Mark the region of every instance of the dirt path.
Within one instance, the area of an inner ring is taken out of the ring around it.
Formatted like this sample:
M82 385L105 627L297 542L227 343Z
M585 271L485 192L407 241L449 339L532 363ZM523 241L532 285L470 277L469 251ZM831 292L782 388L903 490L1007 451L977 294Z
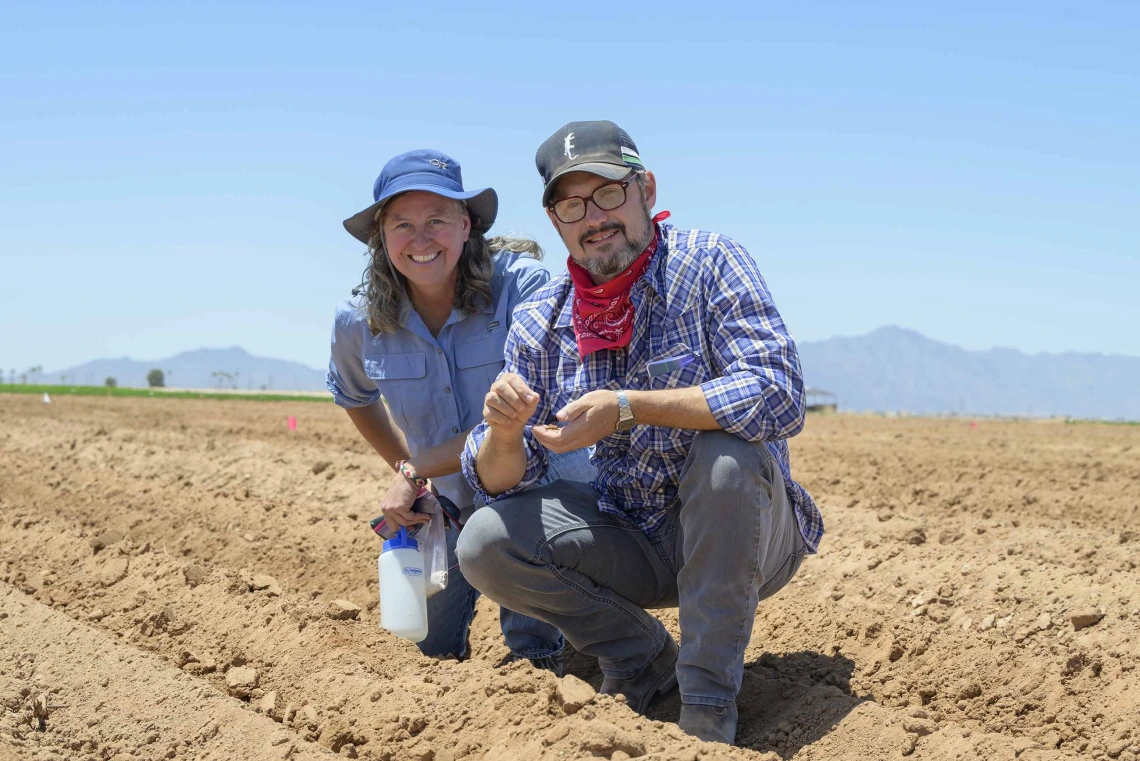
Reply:
M576 655L566 681L517 663L506 668L494 607L482 600L472 633L472 658L462 663L426 659L376 626L375 541L365 524L390 473L332 405L74 397L45 406L37 397L0 397L0 758L304 758L336 755L381 759L626 758L876 759L881 758L1140 758L1140 643L1140 427L832 417L814 418L793 447L794 472L823 505L829 537L788 589L760 609L748 653L737 748L702 744L678 733L675 693L642 718L581 684L600 682L595 663ZM663 611L661 620L678 635L675 612ZM299 431L285 429L290 414L299 417Z

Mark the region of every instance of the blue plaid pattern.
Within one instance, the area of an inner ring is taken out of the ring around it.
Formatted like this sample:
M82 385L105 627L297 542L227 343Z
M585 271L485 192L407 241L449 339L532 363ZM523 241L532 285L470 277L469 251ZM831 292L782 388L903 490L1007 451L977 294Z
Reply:
M541 398L530 425L554 423L556 412L572 400L596 389L663 390L701 385L713 415L724 430L749 441L764 441L779 465L807 548L814 554L824 533L823 519L811 496L791 478L787 439L803 429L805 397L797 352L754 260L740 244L719 234L659 225L664 245L630 292L636 316L628 350L600 350L580 360L572 326L572 286L568 274L550 282L517 306L505 346L505 372L518 373ZM635 424L630 431L613 433L598 442L593 460L599 471L593 486L601 493L600 510L632 520L651 536L677 498L680 475L696 431ZM462 457L463 474L479 496L490 503L529 488L547 468L547 451L525 430L527 469L519 485L497 497L487 495L477 475L475 458L488 429L483 421L469 435ZM647 362L692 354L698 359L666 375L647 376Z

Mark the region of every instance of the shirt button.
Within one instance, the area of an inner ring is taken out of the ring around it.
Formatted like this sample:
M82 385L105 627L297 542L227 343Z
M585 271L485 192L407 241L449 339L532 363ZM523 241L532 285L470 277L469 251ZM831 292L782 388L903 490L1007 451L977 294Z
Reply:
M451 432L454 434L458 434L459 432L459 428L454 426L451 428Z
M656 493L663 493L663 489L664 488L660 487L656 489Z
M452 392L451 388L449 387L445 387L444 390L446 394L451 394Z
M442 349L437 347L437 354L441 355L444 353Z

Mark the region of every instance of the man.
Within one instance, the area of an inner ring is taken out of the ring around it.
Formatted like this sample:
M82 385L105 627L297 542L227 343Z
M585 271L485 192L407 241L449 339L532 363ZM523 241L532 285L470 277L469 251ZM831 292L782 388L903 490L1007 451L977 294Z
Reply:
M677 229L651 214L657 187L628 135L612 122L574 122L563 127L541 146L535 159L545 187L542 203L570 253L568 274L544 286L519 305L505 344L506 366L485 399L484 420L468 438L461 462L466 479L489 504L467 522L456 549L462 570L472 585L505 607L558 626L575 648L600 659L603 693L625 695L630 708L643 713L653 697L679 684L683 704L679 726L700 739L733 743L744 658L758 602L782 588L797 571L805 552L815 553L824 528L812 498L791 479L786 439L802 430L805 399L797 353L751 256L735 242L714 233ZM548 455L595 444L598 475L591 486L561 481L523 493L545 472ZM645 608L679 607L681 647Z

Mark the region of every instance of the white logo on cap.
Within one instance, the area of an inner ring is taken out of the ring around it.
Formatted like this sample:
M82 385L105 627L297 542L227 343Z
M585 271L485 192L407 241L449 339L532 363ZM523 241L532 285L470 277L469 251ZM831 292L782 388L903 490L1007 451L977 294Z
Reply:
M438 168L443 169L447 169L447 164L439 159L430 159L429 163Z
M574 138L574 133L570 132L564 139L565 154L570 159L574 159L579 156L573 154L572 151L575 147L572 142Z

